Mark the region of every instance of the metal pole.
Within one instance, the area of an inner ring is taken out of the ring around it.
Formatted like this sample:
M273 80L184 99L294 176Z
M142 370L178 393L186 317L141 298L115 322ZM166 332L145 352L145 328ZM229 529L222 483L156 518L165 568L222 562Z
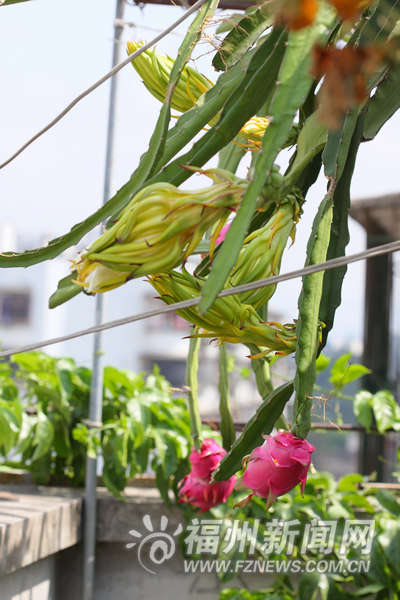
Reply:
M86 457L86 474L84 508L83 564L83 577L82 596L83 600L93 600L94 596L95 553L96 547L96 495L97 473L97 459ZM103 332L97 332L94 336L94 348L89 413L89 421L92 427L98 425L102 420L103 378ZM113 157L115 146L115 124L118 80L119 74L115 74L111 81L105 167L103 204L110 198L113 169ZM124 8L125 0L117 0L114 30L114 42L112 62L112 67L116 66L121 60ZM96 294L95 324L99 325L104 321L105 313L104 294Z
M383 388L390 389L389 376L389 365L391 338L390 330L392 294L393 266L393 259L392 255L371 258L366 261L366 277L365 300L363 364L371 369L372 373L364 376L362 382L362 387L373 393ZM388 480L385 471L385 445L386 437L378 434L369 434L365 433L361 435L360 454L360 473L369 475L376 470L378 481ZM390 239L387 233L372 219L366 219L364 226L367 233L367 248L373 248Z

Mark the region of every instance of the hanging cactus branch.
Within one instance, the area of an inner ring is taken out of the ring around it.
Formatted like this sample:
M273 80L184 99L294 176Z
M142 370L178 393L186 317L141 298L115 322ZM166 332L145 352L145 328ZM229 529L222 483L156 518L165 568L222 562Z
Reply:
M296 394L293 409L292 433L302 439L306 437L311 427L311 410L313 391L316 375L316 361L318 348L321 337L321 326L318 317L322 294L324 271L303 277L303 285L299 300L299 317L297 323L296 332L298 341L295 355L296 365L296 372L294 382ZM325 261L329 244L333 205L333 195L337 181L333 181L327 194L320 206L314 221L307 248L306 266L320 263Z
M191 338L190 342L187 362L186 381L188 400L188 406L191 428L191 432L195 448L198 452L201 448L202 442L201 432L202 428L198 402L198 371L199 361L200 339Z

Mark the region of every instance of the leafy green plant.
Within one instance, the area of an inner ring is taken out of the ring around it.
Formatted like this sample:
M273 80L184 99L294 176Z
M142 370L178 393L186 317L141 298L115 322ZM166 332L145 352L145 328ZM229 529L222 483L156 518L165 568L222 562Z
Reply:
M388 390L380 390L374 394L362 389L356 396L354 402L354 412L359 423L368 431L370 430L374 419L379 433L383 434L389 429L393 429L400 433L400 407L397 403L392 393Z
M103 460L103 482L118 497L132 476L152 470L156 476L156 482L165 501L169 503L168 492L174 475L176 483L187 472L187 457L191 446L189 416L184 398L173 398L169 384L156 368L149 374L135 374L110 367L104 369L103 422L102 427L91 427L87 424L91 373L89 369L77 366L72 359L51 357L39 352L15 355L10 363L1 363L0 378L0 450L3 460L2 467L17 467L28 469L37 483L60 483L78 486L84 485L86 453L94 457L99 449Z
M275 582L264 590L251 591L243 589L225 588L220 595L220 600L290 600L328 599L354 600L361 597L383 600L396 599L400 593L398 552L400 547L400 504L394 494L386 490L377 490L360 474L347 475L336 482L331 474L326 472L315 472L308 477L304 499L296 489L278 500L266 515L263 501L255 497L246 508L232 510L232 506L238 497L232 498L226 506L220 506L210 511L215 519L223 519L224 524L220 536L218 559L243 560L247 559L288 561L294 559L300 559L304 573L300 569L295 573L277 573ZM339 553L345 519L373 519L375 523L375 535L370 555L361 555L360 549L348 548L345 555ZM281 552L266 552L262 550L264 535L268 528L279 522L285 523L297 520L295 529L299 531L291 554L286 554L285 549ZM338 521L333 549L328 554L319 549L307 548L305 552L301 547L305 534L305 529L313 518L317 523ZM234 519L239 519L240 523L248 522L251 530L258 519L257 541L254 553L250 549L250 541L242 553L235 549L229 554L224 553L226 531L232 527ZM344 568L342 573L332 568L331 573L307 573L304 567L308 561L328 560L338 565L341 560L345 566L348 560L370 560L369 572L353 574ZM218 574L225 584L236 575L233 571Z
M371 370L361 364L355 363L351 360L352 354L350 353L346 353L337 358L331 367L329 380L334 386L335 393L339 391L347 385L359 379L365 375L371 373ZM316 367L317 373L323 372L331 364L331 359L325 355L321 353L316 360Z

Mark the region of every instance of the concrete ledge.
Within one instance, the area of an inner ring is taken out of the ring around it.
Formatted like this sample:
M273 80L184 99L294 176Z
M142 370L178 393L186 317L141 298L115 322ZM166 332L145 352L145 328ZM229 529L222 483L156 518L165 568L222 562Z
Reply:
M81 519L82 499L74 494L74 490L69 490L19 485L14 486L6 485L0 485L0 492L10 492L16 496L10 500L0 499L0 576L12 572L29 565L78 543L81 537Z
M0 576L26 566L57 552L77 544L81 539L82 510L84 489L51 487L20 484L0 485ZM182 511L174 505L169 509L164 505L157 488L139 487L127 487L125 491L125 501L118 500L105 488L97 488L98 507L97 512L97 529L96 538L98 542L125 543L132 541L129 530L143 527L143 517L148 514L153 519L156 528L162 514L168 517L169 527L176 529L179 523L185 524ZM1 498L2 491L15 498L9 500Z
M149 515L156 529L160 526L160 517L165 515L168 519L168 530L175 530L180 522L183 526L185 522L183 511L172 502L169 510L161 498L157 488L127 487L125 491L125 501L120 501L113 496L104 488L98 488L97 493L98 504L97 511L97 529L96 538L98 542L125 543L133 541L128 532L133 529L144 530L143 517Z
M80 533L83 489L54 488L9 484L0 486L0 492L14 493L18 497L11 500L0 500L0 600L68 600L81 597L82 583L82 546L80 542ZM216 600L220 589L225 586L215 573L186 573L182 554L176 538L176 550L168 561L155 567L149 555L149 546L144 546L140 562L137 548L127 548L126 544L136 540L128 532L134 529L145 539L149 532L150 520L155 532L163 530L173 535L179 523L184 524L183 512L173 504L170 510L166 507L155 488L131 487L125 489L125 501L118 500L104 488L98 488L97 537L95 575L95 600L108 600L113 597L123 600L132 600L132 593L139 600L162 597L166 600L175 600L180 597L192 600ZM229 585L263 590L270 585L274 576L256 573L232 580Z

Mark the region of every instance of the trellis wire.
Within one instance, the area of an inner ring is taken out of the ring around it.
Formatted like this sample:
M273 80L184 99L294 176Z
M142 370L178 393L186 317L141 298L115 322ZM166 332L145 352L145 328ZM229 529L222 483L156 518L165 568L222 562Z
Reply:
M10 163L35 141L55 125L81 100L87 96L138 56L161 40L204 4L205 0L199 0L178 19L161 33L152 40L144 45L111 70L105 75L73 100L59 115L30 139L18 150L4 162L0 166L0 170Z
M230 288L222 291L218 296L219 298L235 294L253 290L319 272L343 266L365 259L390 253L400 250L400 240L387 244L383 245L351 255L329 260L323 263L309 266L298 270ZM155 310L135 315L112 321L95 326L63 336L19 347L6 351L0 352L0 358L8 357L14 354L31 351L50 345L62 342L93 333L113 328L152 317L190 307L195 306L200 303L200 296L189 300L165 306Z

